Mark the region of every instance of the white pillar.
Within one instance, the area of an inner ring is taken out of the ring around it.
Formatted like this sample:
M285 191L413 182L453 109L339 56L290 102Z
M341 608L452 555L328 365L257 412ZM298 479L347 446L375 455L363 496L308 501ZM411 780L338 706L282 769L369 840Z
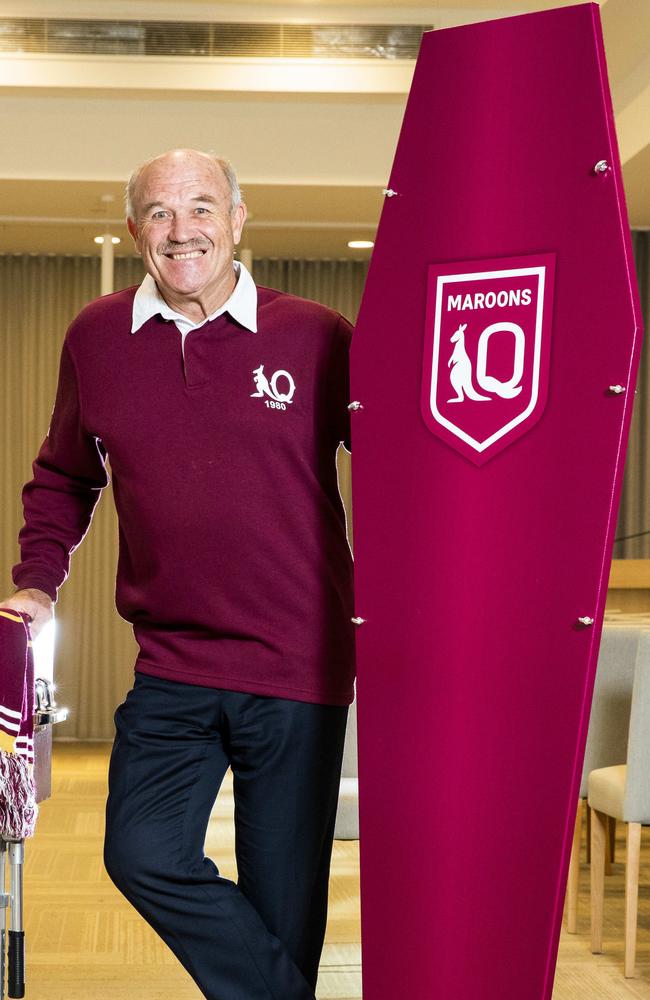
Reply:
M101 247L101 296L114 292L114 247L112 234L104 232Z
M253 252L251 248L241 248L239 251L239 258L249 272L252 274L253 266Z

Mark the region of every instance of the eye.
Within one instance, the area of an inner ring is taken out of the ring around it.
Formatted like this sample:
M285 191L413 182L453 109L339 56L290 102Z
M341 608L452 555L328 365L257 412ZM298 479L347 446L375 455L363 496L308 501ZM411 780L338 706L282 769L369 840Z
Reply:
M209 214L210 210L206 207L202 206L197 206L196 210L194 210L198 213L205 214Z
M160 220L165 218L167 213L163 210L159 210L153 213L152 212L151 218L154 220Z

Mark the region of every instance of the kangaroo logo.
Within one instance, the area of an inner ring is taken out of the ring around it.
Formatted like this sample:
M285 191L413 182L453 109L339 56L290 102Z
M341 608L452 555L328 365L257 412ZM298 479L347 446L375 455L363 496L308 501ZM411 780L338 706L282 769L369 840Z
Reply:
M521 381L524 370L525 336L523 329L517 324L505 320L488 325L482 332L478 340L477 349L476 379L480 387L485 391L494 393L501 398L508 399L516 397L522 390ZM455 345L447 367L454 366L450 373L450 381L457 394L455 398L447 400L448 403L462 402L465 394L469 399L477 401L490 401L493 397L480 395L472 386L472 365L465 347L465 332L467 323L460 325L449 340ZM514 337L514 352L513 373L509 380L501 381L487 374L487 357L490 337L497 332L511 333Z
M489 401L490 397L481 395L474 390L472 383L472 365L465 347L465 331L467 327L466 323L460 325L452 335L450 340L455 346L448 362L450 369L450 382L457 395L451 399L447 400L448 403L463 402L466 395L470 400L481 401Z
M288 403L292 403L295 390L295 384L291 375L285 370L276 370L269 381L264 372L264 366L263 364L253 371L254 380L257 391L251 394L251 397L262 397L266 395L277 402ZM289 387L288 392L284 393L278 391L277 386L278 379L283 376L288 381Z

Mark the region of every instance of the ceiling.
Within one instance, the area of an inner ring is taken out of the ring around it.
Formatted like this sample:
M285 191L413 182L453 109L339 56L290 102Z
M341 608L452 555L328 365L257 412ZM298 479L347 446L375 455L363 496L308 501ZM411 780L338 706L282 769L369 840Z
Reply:
M327 77L309 78L310 66L291 71L276 64L218 67L221 76L208 83L195 58L173 67L168 59L153 74L150 60L144 66L104 57L14 57L0 57L0 130L13 138L3 151L3 175L0 179L0 253L99 253L92 239L106 230L121 238L117 254L133 253L122 215L123 184L133 164L162 149L182 144L215 149L233 157L250 214L242 242L258 256L324 257L367 256L369 252L348 250L348 239L371 239L383 204L382 187L386 184L414 65L327 67ZM601 10L630 220L634 227L650 227L650 0L606 0ZM379 0L363 0L345 8L345 21L452 24L570 4L552 0L449 0L424 7L401 7ZM0 1L0 17L177 18L179 0L131 0L127 3L93 0L21 0L19 4ZM256 4L193 2L182 4L183 17L252 21L271 16L323 20L342 8L344 0L279 5L260 0Z
M541 0L436 0L428 5L400 4L392 0L353 0L352 4L344 0L299 0L290 4L277 3L273 0L255 0L251 3L243 3L239 0L223 0L217 3L210 0L159 0L0 0L0 16L32 17L100 17L106 19L152 19L190 20L199 18L217 20L227 17L234 20L236 16L248 20L256 8L269 9L284 18L286 12L296 17L318 19L334 8L346 8L346 19L354 20L352 16L356 10L390 9L394 14L403 8L407 16L413 11L427 10L430 17L449 11L477 13L495 16L533 11L547 7L571 6L576 0L555 0L547 5Z

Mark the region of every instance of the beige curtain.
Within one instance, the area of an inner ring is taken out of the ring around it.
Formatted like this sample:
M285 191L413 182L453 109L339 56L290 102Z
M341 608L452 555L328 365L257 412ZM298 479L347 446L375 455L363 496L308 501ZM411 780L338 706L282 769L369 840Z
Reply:
M12 593L11 567L19 560L17 533L23 522L20 494L23 483L32 476L31 463L47 431L53 405L61 344L68 324L84 304L99 294L99 258L19 255L0 255L0 340L2 419L0 456L2 516L0 530L0 592L3 597ZM113 604L118 541L117 520L109 485L97 505L87 538L72 556L70 577L61 589L56 609L57 639L55 667L58 702L70 708L70 719L54 729L56 738L111 739L114 734L112 714L131 684L137 648L129 624L119 617ZM367 268L364 262L329 260L292 261L282 260L255 260L255 281L324 302L355 320ZM115 277L116 289L139 283L143 274L139 258L116 259ZM349 460L341 448L339 472L342 493L349 491Z

